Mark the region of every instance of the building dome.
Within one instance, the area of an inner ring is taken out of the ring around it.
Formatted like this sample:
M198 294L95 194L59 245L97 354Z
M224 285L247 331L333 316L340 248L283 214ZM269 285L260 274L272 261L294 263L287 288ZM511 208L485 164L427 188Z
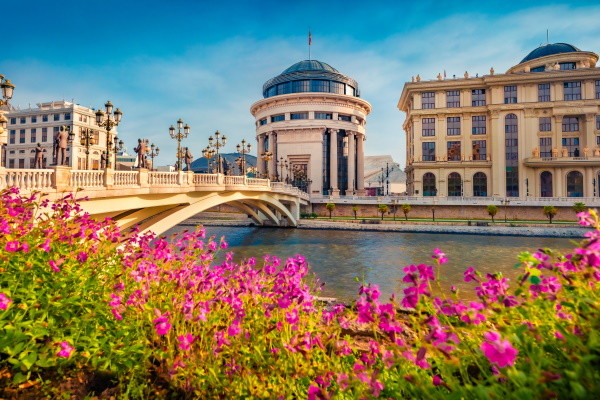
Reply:
M267 81L263 86L263 95L265 98L284 94L310 92L319 92L332 93L360 97L357 81L343 74L328 64L317 60L304 60L294 64L285 70L279 75Z
M543 57L563 53L580 52L581 50L574 46L566 43L556 43L552 44L548 44L542 45L530 52L520 63L522 63Z

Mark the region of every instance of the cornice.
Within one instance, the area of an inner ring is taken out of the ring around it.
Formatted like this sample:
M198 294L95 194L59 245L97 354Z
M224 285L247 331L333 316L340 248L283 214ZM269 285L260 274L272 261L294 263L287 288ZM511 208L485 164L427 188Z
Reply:
M357 97L336 94L324 93L294 93L290 94L276 96L262 99L252 104L250 111L253 116L262 110L274 108L281 105L300 104L304 104L308 103L318 105L333 105L349 107L361 111L367 115L370 113L372 108L369 102Z

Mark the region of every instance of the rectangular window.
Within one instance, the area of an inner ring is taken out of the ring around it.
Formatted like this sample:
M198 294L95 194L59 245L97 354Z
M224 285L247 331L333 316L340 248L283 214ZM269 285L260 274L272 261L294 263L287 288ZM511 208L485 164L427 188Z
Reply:
M595 97L596 99L600 99L600 80L596 80L598 81L595 81Z
M447 135L449 136L456 135L460 135L461 133L460 124L461 120L460 117L448 117L447 120Z
M22 169L25 168L25 159L19 159L18 162L18 168Z
M564 82L564 100L581 100L581 82Z
M32 128L31 131L31 143L35 143L37 141L36 128Z
M10 117L10 123L14 125L15 123L16 125L16 118L12 117L11 119Z
M10 136L9 143L11 144L15 144L16 142L16 130L10 130Z
M425 161L436 161L435 154L435 142L422 142L422 160Z
M447 107L450 108L460 107L460 91L458 90L455 90L451 91L447 91L446 93Z
M545 66L538 66L540 67L531 68L530 71L531 72L544 72L545 70Z
M20 123L23 124L27 123L26 122L26 117L21 117L20 119Z
M580 145L578 137L571 137L569 138L562 138L562 146L568 149L568 156L571 157L578 157L580 154L579 145Z
M472 142L472 159L474 160L478 160L483 161L487 160L487 151L486 140L475 140L473 141Z
M71 113L65 113L64 115L64 119L67 120L71 120Z
M25 143L25 129L21 129L19 133L19 143Z
M291 113L290 118L291 116L291 120L297 120L304 119L308 119L308 113L306 112L304 113Z
M262 119L259 121L259 125L263 125L267 124L267 119L265 118L266 119Z
M562 62L564 63L559 63L560 70L575 70L576 68L576 63L574 62Z
M575 132L579 131L579 125L578 118L576 117L571 117L565 116L564 118L563 116L562 127L562 131L565 132Z
M344 85L343 83L330 81L330 92L333 93L340 94L344 94Z
M422 109L431 109L435 108L435 92L425 92L421 94L422 105Z
M314 115L315 115L315 119L323 119L332 120L332 113L315 112Z
M551 131L551 117L540 117L539 120L539 131L542 132L547 132Z
M596 145L599 146L600 146L600 136L596 136Z
M486 101L485 94L486 90L484 89L475 89L473 90L472 91L472 106L484 106L486 105Z
M349 115L338 114L338 120L343 121L351 122L351 116Z
M54 114L54 121L59 121L60 119L60 114Z
M459 141L448 141L447 144L447 157L448 161L460 161L461 159L461 142Z
M271 122L285 121L285 115L283 114L279 115L275 115L271 117Z
M600 130L600 115L596 115L596 129L599 130Z
M293 81L292 84L292 93L307 92L311 91L310 90L310 81L308 80L303 80L299 81Z
M37 116L32 116L31 118L31 122L33 123L37 123Z
M42 115L42 122L46 122L48 121L48 117L50 116L47 115Z
M540 137L539 140L540 153L540 157L552 157L552 138L550 137Z
M504 103L507 104L517 103L517 86L512 85L510 86L505 86L504 89Z
M9 162L9 168L14 168L15 166L15 159L10 159Z
M329 86L329 81L325 80L311 80L311 92L329 92L330 84Z
M423 118L422 121L422 136L435 136L435 118Z
M480 116L472 116L472 134L475 135L485 135L486 133L486 118L485 114Z
M550 85L549 83L545 83L543 84L539 84L538 87L538 101L541 102L549 102L550 100Z
M42 136L41 138L42 142L46 142L48 141L47 134L47 128L43 127L45 128L42 128Z

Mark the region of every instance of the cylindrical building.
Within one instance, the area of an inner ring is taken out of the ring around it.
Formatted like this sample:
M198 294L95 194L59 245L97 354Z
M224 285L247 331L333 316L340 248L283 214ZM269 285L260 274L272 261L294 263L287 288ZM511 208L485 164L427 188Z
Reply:
M258 174L277 180L289 182L313 195L364 195L364 148L366 117L371 112L371 105L361 98L357 82L325 63L315 60L304 60L289 67L281 74L267 81L262 88L264 98L251 106L251 113L256 119L256 129L258 145ZM272 153L269 161L260 157L263 153Z

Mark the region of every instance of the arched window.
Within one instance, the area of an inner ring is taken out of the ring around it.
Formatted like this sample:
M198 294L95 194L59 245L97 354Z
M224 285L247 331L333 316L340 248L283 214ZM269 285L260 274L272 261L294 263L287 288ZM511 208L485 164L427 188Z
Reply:
M516 114L508 114L505 118L505 137L506 171L506 197L519 197L518 160L518 120Z
M487 178L486 174L482 172L479 172L473 175L473 195L476 196L483 196L483 197L487 196Z
M552 173L548 172L549 171L545 171L541 173L540 178L540 196L543 197L553 197L553 196Z
M583 197L583 175L578 171L570 171L567 176L567 197Z
M448 196L462 196L462 180L460 174L453 172L448 177Z
M436 196L437 194L436 181L435 175L432 173L425 173L423 176L422 182L423 186L423 196Z

